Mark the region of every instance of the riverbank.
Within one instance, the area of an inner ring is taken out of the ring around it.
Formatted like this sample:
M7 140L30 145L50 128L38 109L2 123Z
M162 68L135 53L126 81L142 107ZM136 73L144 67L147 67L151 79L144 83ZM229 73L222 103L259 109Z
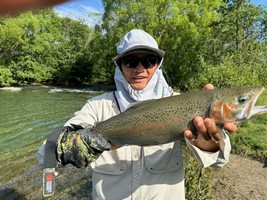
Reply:
M55 84L56 85L50 84L33 84L31 85L18 86L0 87L0 91L9 91L13 92L20 91L26 88L48 88L61 90L61 89L65 91L66 90L76 90L87 91L85 90L98 92L105 91L113 91L116 89L114 84L101 84L83 85L77 86L73 85L71 86L67 85L63 85Z
M1 88L0 89L0 90L4 91L8 91L15 92L23 90L22 89L22 87L3 87Z
M0 181L0 199L7 200L19 199L23 200L25 199L32 200L43 199L42 192L42 169L38 165L36 156L37 148L33 147L29 152L24 152L23 155L26 159L22 159L14 160L10 158L6 160L7 165L9 165L9 173L13 173L11 177L6 181L4 176ZM91 169L87 170L84 168L80 169L76 168L71 165L68 165L65 167L57 169L58 175L56 178L56 183L55 194L48 199L55 200L59 199L64 200L74 199L85 200L85 199L90 200L91 192Z
M215 190L212 196L212 200L233 200L231 199L240 200L249 200L253 199L262 200L267 199L267 169L264 164L258 161L248 158L243 157L238 155L233 155L232 153L229 163L221 169L215 171L212 181Z
M213 172L214 176L212 180L214 187L211 200L247 200L256 199L260 200L267 199L267 168L263 168L263 164L254 160L236 155L231 155L230 162L224 167ZM26 166L19 175L16 175L8 181L2 182L0 180L0 199L42 199L42 169L37 165L36 154L37 148L33 151L25 154L28 160L23 162ZM91 169L84 169L86 168L79 169L69 165L65 167L58 169L58 175L56 178L56 193L50 198L51 200L58 199L64 200L71 199L91 199ZM10 157L10 161L19 164L21 160L15 161L11 161Z

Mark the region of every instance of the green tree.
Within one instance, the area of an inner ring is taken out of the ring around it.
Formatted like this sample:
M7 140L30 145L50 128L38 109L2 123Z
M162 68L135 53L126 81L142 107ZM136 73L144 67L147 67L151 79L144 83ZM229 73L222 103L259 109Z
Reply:
M57 82L84 81L88 81L88 77L91 77L90 70L83 70L83 73L77 71L77 62L81 63L83 60L83 64L82 68L90 69L91 65L91 61L87 59L91 58L89 44L92 32L90 28L81 21L78 21L67 18L61 18L55 14L54 10L40 10L38 11L32 11L23 13L19 15L11 16L1 19L0 28L0 65L8 71L12 73L11 77L13 81L5 84L15 84L49 81ZM85 60L83 56L89 56L85 58Z
M0 66L0 86L9 86L13 83L16 81L12 78L12 74L11 71L3 66Z
M23 13L19 15L9 17L2 20L1 28L0 29L4 34L1 34L0 43L1 48L0 51L1 53L0 62L5 68L11 70L13 79L18 84L25 82L40 82L46 80L51 77L50 71L46 64L46 58L50 56L45 52L48 52L52 43L51 40L52 37L48 29L53 26L48 26L51 18L56 16L52 11L40 11L36 12L29 12Z
M92 30L85 24L81 21L68 18L61 18L61 27L57 27L60 32L60 36L57 42L58 49L57 58L60 62L55 66L56 68L54 75L54 79L56 79L60 82L61 81L67 81L71 80L80 82L86 80L92 76L91 71L92 66L91 61L91 51L90 42L93 34ZM81 64L82 61L82 66L77 66L77 62ZM85 66L86 70L81 69ZM79 69L76 75L75 71ZM80 74L82 70L84 73ZM84 77L79 77L81 75Z
M267 54L266 47L266 15L266 9L262 6L256 6L250 3L246 0L233 0L220 7L219 11L221 14L220 19L217 23L213 24L213 32L212 36L209 40L210 44L207 48L207 55L205 61L203 61L203 68L202 79L206 73L206 78L220 86L245 85L267 85L266 78L267 74L266 65L266 58ZM200 83L203 83L204 78ZM225 72L230 72L230 74Z

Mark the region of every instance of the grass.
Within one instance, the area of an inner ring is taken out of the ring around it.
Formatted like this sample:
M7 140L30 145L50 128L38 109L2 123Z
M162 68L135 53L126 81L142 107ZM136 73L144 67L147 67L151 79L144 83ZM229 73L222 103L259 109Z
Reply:
M189 200L206 200L211 198L213 187L211 182L212 174L212 169L208 168L204 169L200 163L193 157L192 152L187 148L185 144L183 146L183 156L185 171L185 187L186 199Z

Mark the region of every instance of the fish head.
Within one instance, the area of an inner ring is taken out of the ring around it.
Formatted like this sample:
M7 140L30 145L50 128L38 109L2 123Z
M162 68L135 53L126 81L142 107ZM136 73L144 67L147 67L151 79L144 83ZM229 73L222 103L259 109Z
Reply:
M219 90L218 90L217 94L215 91L215 97L212 102L210 108L209 113L209 117L213 119L216 124L222 124L226 122L232 122L236 123L240 122L245 121L251 118L267 112L267 106L254 106L259 96L264 90L265 88L261 86L247 87L237 87Z

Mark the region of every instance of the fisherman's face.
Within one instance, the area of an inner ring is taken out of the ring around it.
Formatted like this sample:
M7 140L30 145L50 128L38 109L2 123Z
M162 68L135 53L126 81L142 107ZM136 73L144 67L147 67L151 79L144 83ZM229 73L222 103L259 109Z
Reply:
M158 67L159 59L156 55L151 54L135 53L136 54L131 54L124 57L122 59L121 69L124 76L133 89L137 90L141 90L144 89L153 75Z

